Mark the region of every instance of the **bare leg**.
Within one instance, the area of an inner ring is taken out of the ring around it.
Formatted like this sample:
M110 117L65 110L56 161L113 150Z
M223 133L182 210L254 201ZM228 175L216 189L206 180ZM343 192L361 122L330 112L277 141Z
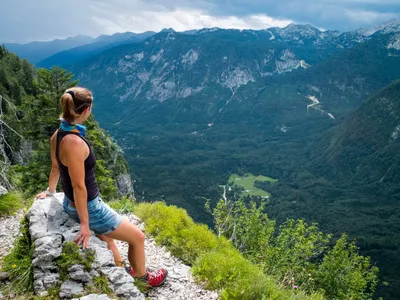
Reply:
M145 236L143 232L130 222L124 217L121 223L118 228L114 231L110 233L106 234L106 236L115 239L127 242L129 245L128 254L128 258L131 265L134 271L134 277L140 277L144 276L146 272L145 267L145 257L144 246Z
M107 243L108 249L112 251L114 258L115 264L118 266L122 266L123 259L122 258L120 255L119 251L113 239L105 235L97 235L98 238L103 241Z

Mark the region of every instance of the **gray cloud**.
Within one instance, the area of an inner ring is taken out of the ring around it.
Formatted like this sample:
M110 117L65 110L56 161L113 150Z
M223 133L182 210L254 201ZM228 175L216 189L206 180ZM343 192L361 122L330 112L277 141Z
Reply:
M253 13L257 11L265 13L274 18L285 18L294 20L299 23L306 23L321 28L332 29L336 29L341 31L350 30L366 26L370 26L400 16L400 1L396 0L280 0L279 2L270 0L249 0L245 1L239 0L215 0L211 13L219 15L244 15Z
M179 0L172 1L158 0L72 0L65 1L55 0L28 1L24 0L2 0L0 4L0 42L24 42L36 40L47 40L81 34L95 36L105 33L109 34L119 31L130 31L139 32L147 30L160 30L165 27L172 27L177 30L216 26L236 28L253 28L257 29L272 26L284 26L291 22L307 24L326 29L350 30L361 27L367 27L400 16L400 1L396 0L282 0L278 1L264 0Z

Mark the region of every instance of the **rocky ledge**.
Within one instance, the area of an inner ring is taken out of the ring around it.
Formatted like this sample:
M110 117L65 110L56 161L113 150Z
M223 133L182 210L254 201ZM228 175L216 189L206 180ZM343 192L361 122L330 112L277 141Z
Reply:
M91 237L88 249L84 251L79 250L82 257L90 253L94 253L94 258L89 267L79 264L70 266L64 276L60 276L60 272L57 260L61 255L63 251L63 245L69 242L73 242L79 231L79 224L74 221L63 211L62 204L63 194L60 193L55 196L44 199L36 200L28 211L27 215L29 222L29 229L34 249L32 264L34 271L34 290L37 295L46 295L48 290L60 286L59 297L63 299L68 299L89 294L94 285L94 281L101 276L105 276L109 287L115 296L127 299L145 299L144 295L140 293L134 284L133 278L122 268L115 266L112 253L107 247L106 243L100 240L93 235ZM96 300L101 295L96 295ZM105 295L101 296L105 299Z
M63 194L59 193L52 197L35 201L27 214L29 222L29 229L34 249L32 264L34 271L34 289L36 294L40 296L47 295L50 290L58 286L58 294L60 299L78 299L85 300L98 299L102 300L119 298L120 299L155 299L159 300L168 299L186 299L213 300L218 298L218 294L214 291L208 291L196 283L190 271L190 267L185 265L178 259L174 257L163 247L158 246L152 238L146 237L145 247L146 255L146 266L153 268L166 267L169 272L169 277L163 286L150 290L145 296L135 287L133 278L122 268L115 266L112 253L104 242L92 235L90 241L88 251L77 250L81 257L86 257L88 253L93 253L90 266L84 263L71 265L64 271L60 270L60 257L66 254L66 245L70 245L73 240L79 232L79 225L74 221L63 211L62 204ZM117 244L123 257L127 260L127 244L119 241ZM135 215L131 214L126 216L143 230L144 225ZM100 280L103 284L103 290L107 290L109 295L102 293L98 289L94 291L93 287Z

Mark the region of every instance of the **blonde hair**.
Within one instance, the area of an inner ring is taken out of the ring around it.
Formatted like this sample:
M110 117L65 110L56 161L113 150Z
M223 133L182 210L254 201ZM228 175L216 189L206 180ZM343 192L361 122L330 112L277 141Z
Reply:
M81 87L74 87L66 90L62 96L61 95L60 104L62 111L61 117L68 122L73 123L75 119L79 117L85 109L91 106L93 99L92 93L88 89Z

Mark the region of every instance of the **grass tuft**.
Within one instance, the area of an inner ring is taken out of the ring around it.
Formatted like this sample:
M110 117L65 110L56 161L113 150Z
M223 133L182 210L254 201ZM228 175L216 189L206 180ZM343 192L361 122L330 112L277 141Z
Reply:
M125 213L129 213L133 211L135 207L136 203L134 198L127 197L123 197L119 200L115 200L110 202L108 202L109 206L120 213L124 214Z
M0 216L11 215L13 214L18 210L23 207L23 198L21 193L16 191L11 191L4 195L0 196Z
M21 220L20 231L20 235L14 244L14 247L10 253L3 258L3 271L8 272L10 276L10 284L1 291L5 294L12 292L13 294L18 295L33 291L33 270L32 263L33 247L29 231L29 222L27 216Z

